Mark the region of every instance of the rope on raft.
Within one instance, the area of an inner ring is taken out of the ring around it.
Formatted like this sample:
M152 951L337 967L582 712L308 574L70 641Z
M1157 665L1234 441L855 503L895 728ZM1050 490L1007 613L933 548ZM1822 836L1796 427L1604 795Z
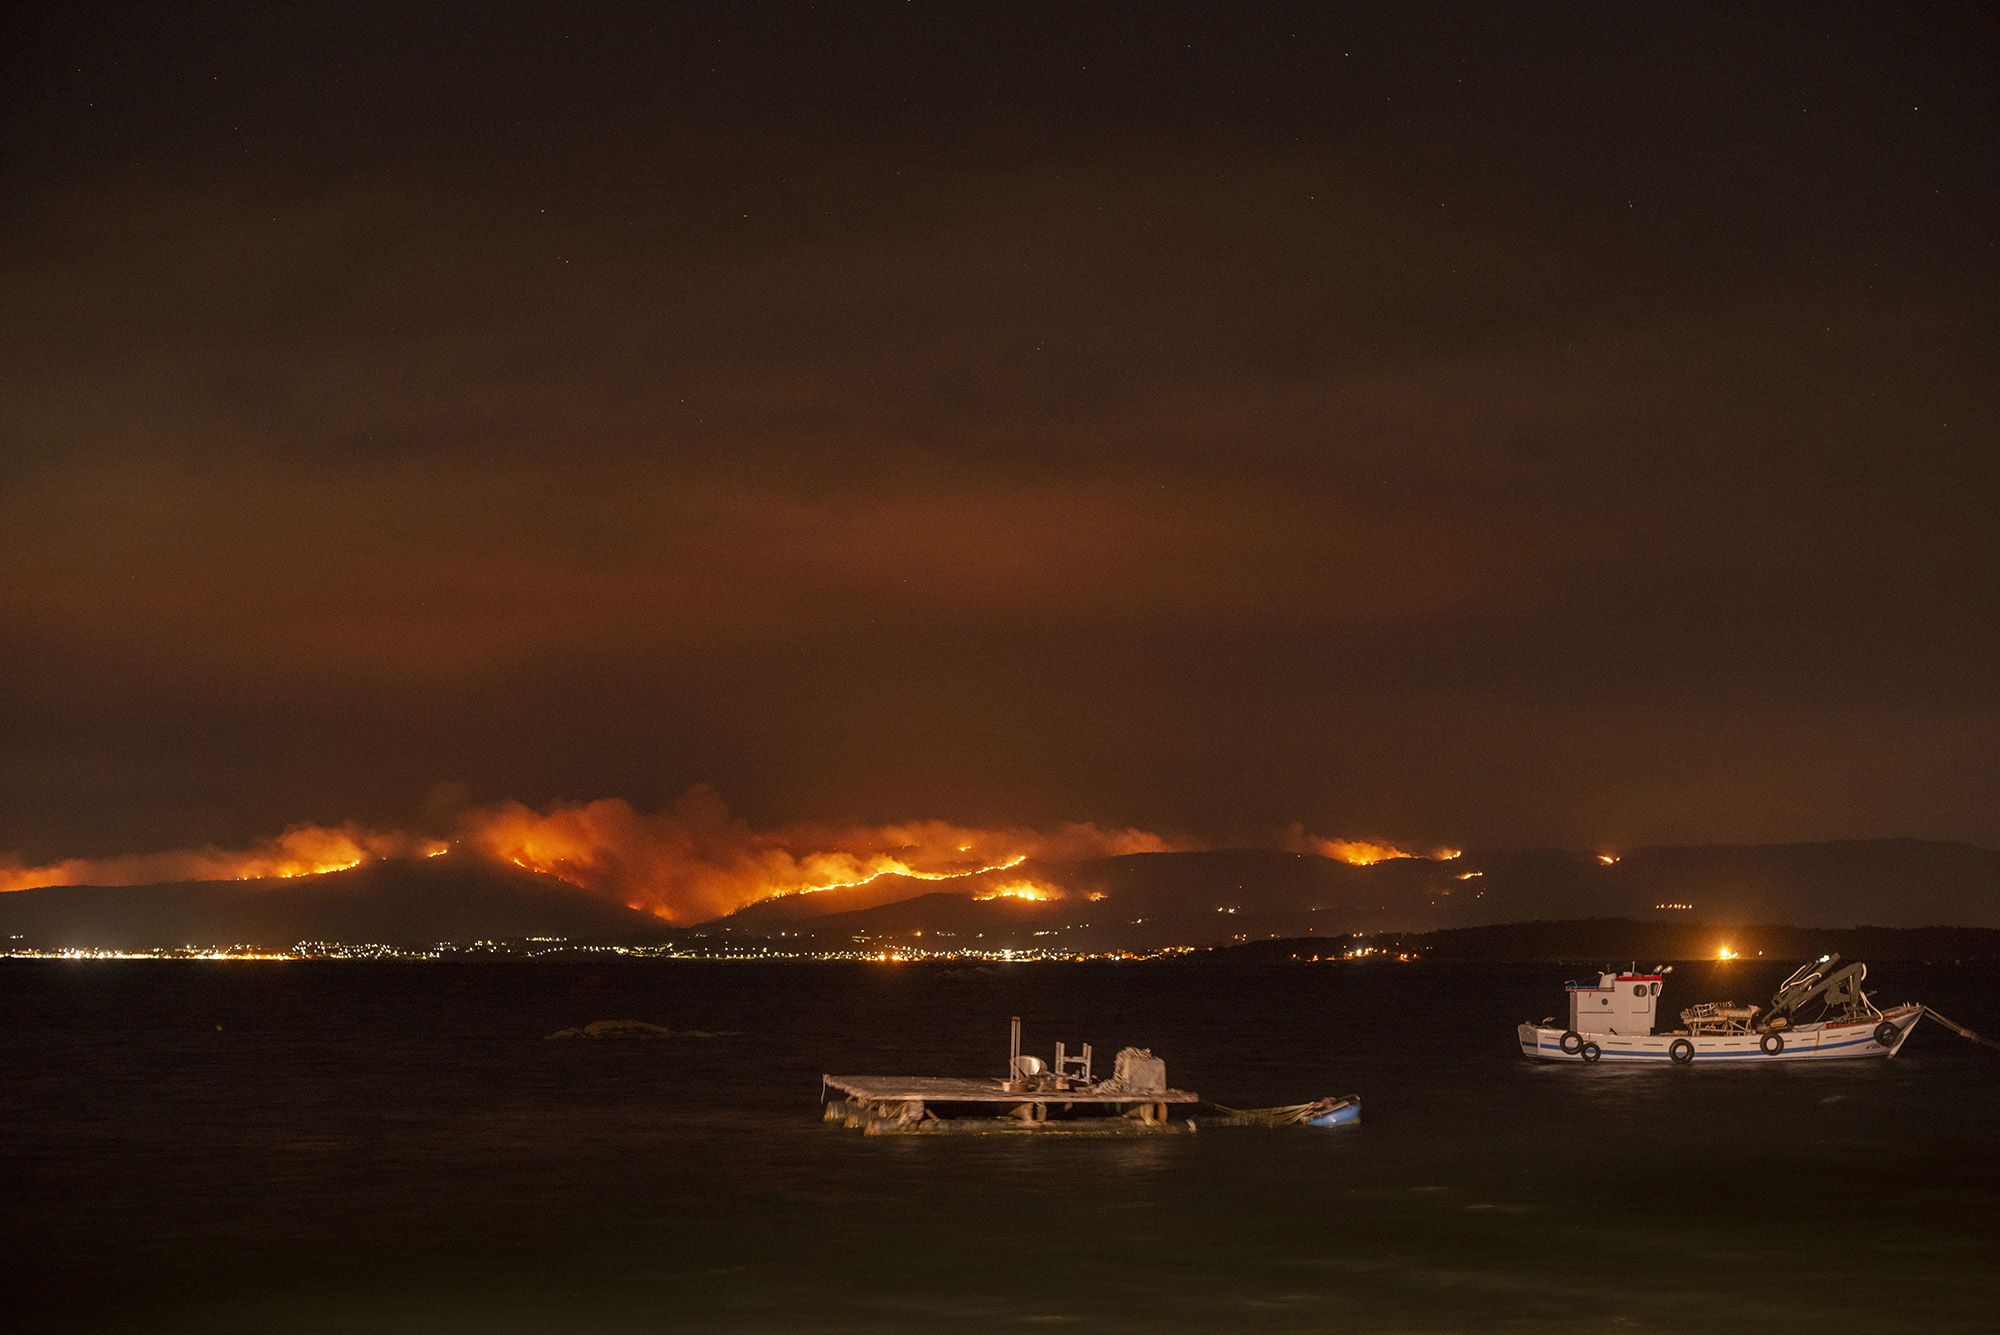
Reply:
M1217 1104L1211 1105L1228 1117L1271 1126L1302 1125L1331 1112L1352 1100L1350 1096L1324 1098L1308 1103L1253 1109L1236 1109Z
M1954 1022L1928 1006L1923 1006L1923 1013L1943 1026L1973 1043L2000 1050L2000 1042L1987 1038L1968 1028Z

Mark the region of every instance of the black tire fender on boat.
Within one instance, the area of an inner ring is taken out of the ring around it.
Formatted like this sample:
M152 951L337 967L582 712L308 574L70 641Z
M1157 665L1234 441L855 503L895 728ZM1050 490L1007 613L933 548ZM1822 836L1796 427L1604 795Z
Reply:
M1695 1048L1691 1041L1685 1038L1678 1038L1669 1046L1668 1053L1671 1063L1685 1065L1691 1063L1695 1054Z
M1765 1055L1774 1056L1782 1052L1786 1043L1782 1034L1775 1032L1766 1032L1760 1040L1760 1047Z
M1893 1047L1901 1031L1893 1023L1884 1019L1876 1028L1873 1035L1876 1042L1883 1047Z
M1579 1049L1579 1054L1585 1063L1596 1063L1601 1058L1601 1050L1598 1044L1588 1041L1583 1041Z
M1566 1030L1559 1039L1559 1046L1564 1053L1572 1055L1579 1053L1584 1041L1579 1033L1573 1030Z

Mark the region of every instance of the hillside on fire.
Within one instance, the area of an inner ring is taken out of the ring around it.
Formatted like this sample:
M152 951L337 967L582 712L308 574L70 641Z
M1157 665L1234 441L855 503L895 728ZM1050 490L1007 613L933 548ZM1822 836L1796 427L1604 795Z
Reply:
M781 932L826 949L860 943L878 948L1144 950L1362 932L1416 932L1552 919L1627 918L1668 923L1786 923L1815 927L2000 926L2000 853L1964 844L1892 840L1734 847L1638 849L1622 856L1545 851L1484 853L1470 849L1450 858L1398 857L1361 865L1312 854L1262 849L1137 854L1059 864L1030 861L943 891L927 883L881 878L858 890L785 897L750 906L702 929L762 937Z
M549 878L479 858L445 855L437 858L392 858L325 873L229 881L199 881L136 886L61 886L0 894L0 934L10 946L52 950L145 950L182 947L288 947L304 941L412 945L508 938L552 937L611 942L647 939L660 925L655 918Z
M287 946L305 940L410 943L556 936L572 942L649 942L672 935L718 943L775 943L806 954L892 949L926 953L1150 951L1365 933L1415 933L1546 920L1622 919L1654 924L1788 924L1815 928L1963 926L2000 928L2000 853L1965 844L1894 840L1645 849L1622 854L1457 850L1360 862L1308 851L1241 849L1136 852L1097 857L1015 858L950 874L884 872L817 891L780 891L705 922L674 924L649 904L469 850L368 858L320 872L109 886L57 885L0 894L0 934L16 947L89 949L233 945Z

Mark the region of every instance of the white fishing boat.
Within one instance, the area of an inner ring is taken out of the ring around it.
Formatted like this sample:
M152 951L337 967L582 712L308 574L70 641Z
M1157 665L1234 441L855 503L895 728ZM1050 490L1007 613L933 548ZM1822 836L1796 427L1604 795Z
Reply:
M1866 964L1841 965L1838 955L1827 955L1800 967L1781 985L1769 1006L1701 1003L1680 1012L1681 1028L1656 1032L1656 1008L1670 965L1650 973L1605 971L1594 981L1567 982L1568 1024L1551 1017L1517 1028L1523 1055L1545 1061L1667 1063L1681 1065L1719 1061L1727 1064L1894 1057L1926 1009L1915 1002L1878 1010L1862 989Z

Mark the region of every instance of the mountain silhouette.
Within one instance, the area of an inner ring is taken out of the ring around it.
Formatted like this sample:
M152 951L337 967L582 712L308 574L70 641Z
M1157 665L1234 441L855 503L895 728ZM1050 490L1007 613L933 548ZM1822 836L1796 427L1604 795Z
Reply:
M1031 863L949 884L884 876L863 886L765 901L706 925L703 930L751 936L784 934L822 948L874 947L1110 950L1235 944L1262 939L1395 931L1420 932L1528 921L1621 918L1704 924L1767 923L1820 927L1957 925L2000 928L2000 853L1964 844L1900 839L1771 845L1671 847L1633 850L1608 863L1597 854L1559 851L1469 851L1454 860L1394 859L1360 867L1314 855L1265 850L1147 853L1063 863ZM998 886L1025 879L1063 891L1048 902L976 898Z
M46 949L77 948L135 949L240 945L285 947L308 940L412 946L531 936L559 936L601 943L657 937L663 927L657 919L544 876L465 855L453 854L434 858L381 860L343 871L298 878L124 886L61 886L0 894L0 937L17 938L8 944Z
M886 875L862 885L769 899L677 934L818 948L1141 950L1382 932L1428 932L1532 921L1613 919L1692 924L1789 924L1804 927L2000 927L2000 853L1956 842L1872 841L1635 849L1608 864L1591 852L1470 850L1454 860L1394 859L1360 867L1311 854L1251 849L1136 854L1068 862L1033 862L948 882ZM0 935L16 946L106 948L236 945L288 946L306 940L412 945L537 936L606 943L661 939L669 929L655 917L551 878L458 853L436 858L384 860L341 872L284 880L173 883L123 887L64 886L0 894ZM1061 894L1053 899L979 898L1024 881Z

